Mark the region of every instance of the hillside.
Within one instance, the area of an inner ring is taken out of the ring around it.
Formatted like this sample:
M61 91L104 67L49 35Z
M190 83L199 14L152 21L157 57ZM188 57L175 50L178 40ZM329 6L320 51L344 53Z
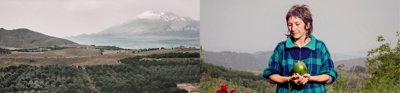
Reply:
M206 63L209 63L217 65L235 69L250 70L257 71L261 71L267 66L268 60L271 54L271 52L266 52L248 53L243 53L224 51L226 52L213 52L205 51L205 57L204 59Z
M14 48L29 48L48 47L60 46L71 45L77 45L77 43L64 39L50 36L40 33L27 29L23 28L10 30L3 29L5 28L0 28L0 47L5 48L13 49Z
M334 61L335 66L337 66L342 64L346 67L350 67L357 66L367 67L366 66L365 62L366 64L366 58L354 58L345 60Z

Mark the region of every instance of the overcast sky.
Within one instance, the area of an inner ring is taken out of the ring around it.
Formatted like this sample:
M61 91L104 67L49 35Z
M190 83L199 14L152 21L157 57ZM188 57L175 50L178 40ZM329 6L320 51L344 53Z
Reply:
M7 29L27 28L39 32L49 35L59 37L78 35L84 33L88 34L102 31L109 27L126 22L132 19L137 15L145 11L150 10L162 11L167 10L176 14L176 15L189 17L200 20L200 0L0 0L0 27Z
M201 0L201 43L204 49L208 51L226 51L247 52L251 53L259 51L271 51L274 49L278 42L285 40L284 34L287 32L285 17L287 12L293 4L308 4L313 15L314 23L314 35L319 39L323 40L327 45L332 55L344 59L343 57L365 57L368 50L377 46L376 37L381 34L389 40L394 42L396 31L400 31L399 16L399 0L387 0L383 1L373 0L346 0L300 1L292 2L284 0L273 1L269 0Z

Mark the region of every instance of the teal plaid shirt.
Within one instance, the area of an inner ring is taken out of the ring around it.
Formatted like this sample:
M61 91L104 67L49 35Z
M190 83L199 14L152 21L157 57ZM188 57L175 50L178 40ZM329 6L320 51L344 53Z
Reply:
M328 83L333 83L337 78L338 74L334 69L334 65L330 56L330 54L327 48L323 42L317 39L311 34L311 41L307 43L304 47L300 48L293 43L289 36L286 41L283 41L278 44L269 60L268 67L264 69L263 76L264 78L268 79L270 75L274 74L278 74L282 76L290 76L293 74L293 70L294 64L298 61L302 61L307 65L308 73L312 76L320 75L322 74L326 74L332 77L332 81ZM309 82L305 86L301 87L291 84L291 89L289 90L289 83L281 84L277 84L276 93L290 93L288 92L296 93L326 93L325 83Z

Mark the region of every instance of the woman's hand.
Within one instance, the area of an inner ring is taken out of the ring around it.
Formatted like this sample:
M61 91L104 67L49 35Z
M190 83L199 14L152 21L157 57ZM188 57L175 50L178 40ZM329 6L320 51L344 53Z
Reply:
M300 85L304 85L310 80L311 76L310 74L305 74L301 77L304 77L300 80L299 84L300 82Z
M310 74L305 74L302 76L297 73L295 73L292 75L292 79L293 83L295 83L297 85L304 85L309 81L311 77Z
M290 77L292 77L291 80L297 80L302 76L297 73L295 73Z
M292 83L295 83L297 86L300 81L301 75L297 74L299 73L295 73L291 76L292 78L290 79L294 82Z

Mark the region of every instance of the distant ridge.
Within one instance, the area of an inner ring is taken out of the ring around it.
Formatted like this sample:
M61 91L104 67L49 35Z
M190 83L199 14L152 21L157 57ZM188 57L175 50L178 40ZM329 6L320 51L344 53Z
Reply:
M257 71L261 71L267 66L270 55L271 57L272 51L267 51L252 53L242 53L229 51L219 52L215 52L205 51L205 57L204 59L206 63L209 63L234 69L246 70Z
M17 29L9 30L2 28L0 28L0 46L1 48L14 49L29 48L48 47L59 46L72 45L76 45L78 44L69 40L64 39L46 35L41 33L30 30L25 28L21 28Z

